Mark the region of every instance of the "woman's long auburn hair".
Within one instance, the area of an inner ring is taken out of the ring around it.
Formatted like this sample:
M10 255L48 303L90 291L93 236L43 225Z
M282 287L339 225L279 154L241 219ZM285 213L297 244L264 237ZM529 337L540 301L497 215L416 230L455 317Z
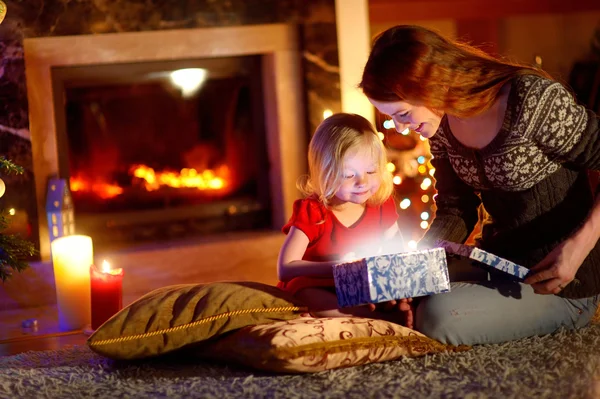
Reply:
M387 102L404 101L425 106L433 110L437 110L459 117L471 117L487 110L493 103L503 85L518 75L532 74L551 79L550 75L539 69L493 57L481 50L468 44L448 39L437 33L419 26L400 25L389 29L376 37L359 85L366 96L374 100Z
M378 191L366 203L375 206L380 205L388 199L393 193L392 175L387 169L387 155L386 150L377 132L369 121L360 115L345 113L337 113L324 120L317 128L309 144L308 157L309 174L302 176L298 179L297 187L305 197L316 196L322 204L329 208L332 200L342 184L344 178L343 173L345 157L355 151L364 150L370 151L377 163L376 165L381 181Z

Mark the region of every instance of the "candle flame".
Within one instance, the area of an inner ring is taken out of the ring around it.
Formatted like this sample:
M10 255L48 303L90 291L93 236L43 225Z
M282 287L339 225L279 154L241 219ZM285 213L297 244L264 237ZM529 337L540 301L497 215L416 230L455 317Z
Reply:
M102 268L103 273L109 273L111 269L110 263L108 261L104 260L103 259Z

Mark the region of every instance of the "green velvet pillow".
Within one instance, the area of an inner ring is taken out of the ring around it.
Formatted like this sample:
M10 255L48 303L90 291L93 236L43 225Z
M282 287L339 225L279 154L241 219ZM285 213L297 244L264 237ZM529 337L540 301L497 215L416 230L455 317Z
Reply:
M102 355L116 359L138 359L161 355L220 335L247 326L297 318L306 310L299 301L286 292L276 287L254 282L218 282L207 284L191 284L168 286L150 292L123 309L97 329L89 338L87 343L92 350Z

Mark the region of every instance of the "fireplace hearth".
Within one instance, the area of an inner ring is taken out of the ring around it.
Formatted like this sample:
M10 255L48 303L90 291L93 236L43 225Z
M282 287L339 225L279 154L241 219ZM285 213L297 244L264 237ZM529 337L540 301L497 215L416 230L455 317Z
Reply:
M102 214L82 213L77 213L77 232L94 237L94 245L102 251L110 251L129 246L133 243L154 242L160 242L197 236L205 236L224 233L254 230L264 230L270 228L270 212L254 200L240 198L233 200L214 201L206 204L154 210L132 211Z

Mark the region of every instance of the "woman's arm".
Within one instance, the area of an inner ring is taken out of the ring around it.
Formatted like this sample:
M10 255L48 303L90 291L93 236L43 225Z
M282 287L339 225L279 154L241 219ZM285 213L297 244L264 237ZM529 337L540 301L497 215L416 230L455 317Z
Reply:
M600 236L600 199L597 199L588 217L580 229L560 244L535 266L529 270L537 272L526 279L524 283L531 284L535 292L539 294L557 294L568 284L573 281L578 270L587 256L595 246Z
M538 108L547 112L537 115L548 128L538 129L532 137L545 154L564 163L574 165L582 169L600 170L600 125L598 115L578 104L564 87L556 83L545 86L544 94L545 104L538 104ZM600 238L600 197L598 197L581 227L573 234L555 248L531 270L537 272L525 280L526 284L531 284L535 292L541 294L557 294L574 279L577 271Z
M418 245L419 249L424 249L434 247L438 240L445 240L459 243L463 243L470 235L479 219L478 211L481 201L474 189L461 180L456 174L447 156L435 155L431 162L435 169L435 188L437 192L435 197L436 209L435 214L429 228ZM432 137L432 153L436 147L442 146L439 142L434 146ZM435 153L441 153L440 149Z
M301 276L322 277L333 278L332 266L341 262L338 261L316 262L302 260L309 243L309 239L303 231L292 226L289 231L280 251L278 259L278 277L280 281L287 282L293 278Z

